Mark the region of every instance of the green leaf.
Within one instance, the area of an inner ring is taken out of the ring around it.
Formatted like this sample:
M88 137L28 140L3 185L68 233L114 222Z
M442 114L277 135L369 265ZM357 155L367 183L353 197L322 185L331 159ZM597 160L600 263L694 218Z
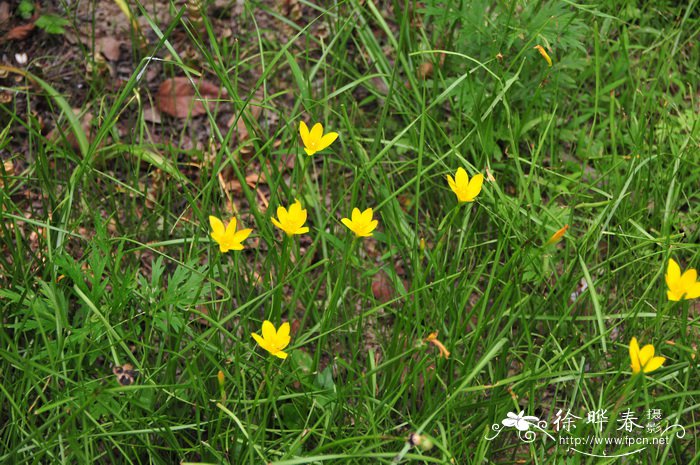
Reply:
M64 18L54 15L42 15L36 20L35 25L40 28L51 34L65 34L65 27L71 23Z
M17 12L20 17L25 20L29 19L33 14L35 10L34 3L30 0L21 0L17 8Z

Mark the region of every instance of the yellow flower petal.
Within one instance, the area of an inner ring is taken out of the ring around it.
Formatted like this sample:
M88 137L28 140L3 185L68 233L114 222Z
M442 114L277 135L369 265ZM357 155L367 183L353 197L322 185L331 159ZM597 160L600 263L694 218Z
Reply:
M338 135L338 133L334 132L330 132L322 136L317 145L317 149L319 150L323 150L328 147L337 139Z
M694 299L700 297L700 282L697 282L690 286L686 293L686 298L689 299Z
M240 230L235 233L233 239L236 242L241 242L248 238L248 236L252 233L252 229L248 228L246 229Z
M281 350L288 346L290 342L291 338L289 334L289 323L286 323L287 327L287 334L281 334L278 332L276 339L274 342L274 344L277 350ZM280 327L280 331L283 329Z
M458 189L462 189L467 186L468 186L469 182L469 177L465 169L461 167L457 170L455 178L455 183Z
M669 287L672 287L675 283L679 281L681 276L681 272L680 268L678 264L674 259L670 258L668 264L667 272L665 278L666 278L666 282Z
M641 366L639 358L639 346L636 337L633 337L630 343L629 348L629 352L631 363L631 368L634 373L639 373Z
M235 217L232 217L227 226L225 232L226 236L231 237L235 234L236 231L237 221Z
M262 337L267 341L272 341L276 336L276 331L273 324L268 320L265 320L262 325Z
M288 355L286 352L282 351L277 351L272 355L274 355L279 358L284 360L285 359L289 356Z
M323 127L321 123L316 123L312 128L311 130L309 139L311 144L315 144L318 145L323 135Z
M467 192L467 197L472 200L479 194L482 188L484 177L481 173L474 175L471 181L468 185Z
M265 342L263 338L259 335L255 333L251 333L251 335L253 338L258 344L259 345L264 348L265 344Z
M290 339L290 323L288 322L284 322L280 327L277 332L277 338L281 340L287 340L287 343L283 345L289 344L288 343Z
M213 216L209 216L209 218L210 226L212 230L212 234L216 234L217 236L221 236L225 234L225 227L222 221L219 219Z
M670 301L677 301L685 299L692 299L700 297L700 288L697 281L698 273L694 268L689 268L682 275L680 267L673 259L669 259L667 271L665 278L668 287L667 296Z
M652 359L647 362L644 366L643 371L645 373L649 373L654 371L660 367L662 366L665 361L665 357L653 357Z
M641 348L639 352L639 360L642 367L644 367L653 357L655 351L653 345L649 344Z
M693 285L694 285L697 280L697 272L694 268L690 268L683 273L681 277L679 283L681 287L685 290L689 289Z
M448 184L452 191L456 193L457 191L456 184L454 179L451 175L447 175L447 178Z
M287 209L281 206L278 206L277 211L277 216L279 220L280 223L286 223L288 214ZM290 206L290 210L291 212L291 208Z
M310 135L308 127L304 121L300 121L300 125L299 130L302 141L305 146L308 146L310 142Z
M271 218L271 223L272 221L273 225L280 229L284 230L283 226L282 225L277 219L273 218Z

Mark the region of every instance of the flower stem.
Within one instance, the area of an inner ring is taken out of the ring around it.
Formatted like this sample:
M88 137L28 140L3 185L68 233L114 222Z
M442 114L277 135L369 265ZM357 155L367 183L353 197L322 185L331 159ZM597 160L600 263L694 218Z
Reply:
M289 255L290 246L289 242L291 240L289 236L285 234L282 243L281 251L279 257L277 283L274 295L271 316L270 314L270 319L278 320L281 316L281 309L284 296L284 288L285 278L287 271L287 264L291 259Z

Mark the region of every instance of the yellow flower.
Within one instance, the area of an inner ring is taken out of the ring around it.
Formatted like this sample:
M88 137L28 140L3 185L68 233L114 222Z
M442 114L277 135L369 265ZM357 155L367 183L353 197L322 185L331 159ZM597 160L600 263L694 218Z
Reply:
M209 220L212 231L211 234L212 239L219 244L221 252L224 253L230 250L241 250L244 248L242 243L251 233L253 229L244 229L236 232L237 221L235 217L232 218L226 228L221 220L213 216L209 216Z
M666 359L663 357L654 357L655 350L653 345L649 344L645 346L640 350L636 337L633 337L630 343L629 350L632 371L637 374L641 371L644 373L650 373L662 366Z
M552 235L547 242L546 245L550 245L559 242L561 239L565 234L569 227L569 225L567 224Z
M551 59L544 48L540 45L537 45L533 48L538 50L538 51L544 58L548 64L549 67L553 66L552 65L552 61Z
M260 346L271 354L282 359L287 358L288 354L283 351L289 344L291 339L290 334L290 324L287 322L283 323L277 331L271 321L265 320L262 325L262 337L255 333L250 334Z
M673 259L669 259L667 271L665 278L668 287L667 296L670 301L677 301L685 299L692 299L700 297L700 282L697 281L697 271L693 268L688 269L682 275L679 265Z
M289 237L296 234L300 235L308 232L310 228L304 227L307 217L307 213L306 209L303 209L299 201L295 200L288 210L281 206L278 207L277 212L278 219L272 218L272 221L274 225L285 232Z
M437 331L429 334L424 340L425 342L429 342L437 347L440 353L440 355L447 359L450 355L450 353L447 349L442 342L437 339L438 333Z
M450 174L447 177L448 184L457 197L460 202L472 202L476 196L480 193L484 179L482 174L474 175L470 182L467 172L461 167L457 170L454 180Z
M354 208L351 215L351 219L346 218L342 218L341 222L357 236L355 237L368 237L372 236L372 231L378 226L378 220L373 220L373 211L371 207L362 212L358 208Z
M310 132L304 121L300 121L300 134L305 147L304 150L310 156L330 146L338 137L338 133L334 132L330 132L324 135L323 132L323 127L321 123L315 123Z

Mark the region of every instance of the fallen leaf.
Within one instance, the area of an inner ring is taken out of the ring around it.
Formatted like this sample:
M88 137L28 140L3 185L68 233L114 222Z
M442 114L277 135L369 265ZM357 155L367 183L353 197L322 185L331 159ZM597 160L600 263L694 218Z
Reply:
M15 173L14 165L11 159L3 162L3 167L6 175L9 176L13 176ZM3 173L0 173L0 188L4 188L4 182L1 175Z
M245 179L247 184L252 188L255 188L259 183L266 184L267 182L264 173L254 173L247 175Z
M291 324L290 333L292 336L296 334L299 331L301 324L300 320L296 319L294 319Z
M204 326L211 327L211 323L210 322L205 316L209 316L209 312L205 305L201 305L197 306L197 310L199 310L204 316L198 318L194 318L196 322Z
M26 38L32 32L35 27L34 21L23 25L17 26L10 30L5 36L5 40L22 40Z
M121 50L120 50L122 42L110 36L106 36L108 37L103 37L97 40L96 47L99 52L109 61L116 61L120 58Z
M284 170L284 168L291 169L293 169L295 164L296 159L296 155L294 154L281 155L279 167L280 170Z
M424 62L419 66L417 74L420 79L426 79L432 76L434 68L434 66L431 62L425 61L427 62Z
M239 194L242 192L242 186L240 182L234 177L230 177L228 181L225 180L223 175L220 172L218 176L219 183L224 192L229 192Z
M302 15L302 11L301 6L298 0L282 0L279 4L279 10L286 16L290 18L295 21L301 20Z
M5 22L9 19L10 15L10 6L8 2L2 1L4 2L0 2L0 24L4 23Z
M203 101L199 99L192 84L188 78L184 77L175 77L164 81L159 88L155 98L158 109L163 113L179 118L184 118L198 116L206 113L206 109ZM214 84L205 80L201 80L195 84L198 86L199 94L202 99L218 99L222 93L220 88ZM214 102L209 102L211 108Z
M392 299L394 294L394 289L392 284L385 272L380 272L374 276L372 284L372 291L375 298L381 303L385 303Z
M157 109L151 106L148 106L143 109L143 120L154 123L159 124L161 123L161 116Z

